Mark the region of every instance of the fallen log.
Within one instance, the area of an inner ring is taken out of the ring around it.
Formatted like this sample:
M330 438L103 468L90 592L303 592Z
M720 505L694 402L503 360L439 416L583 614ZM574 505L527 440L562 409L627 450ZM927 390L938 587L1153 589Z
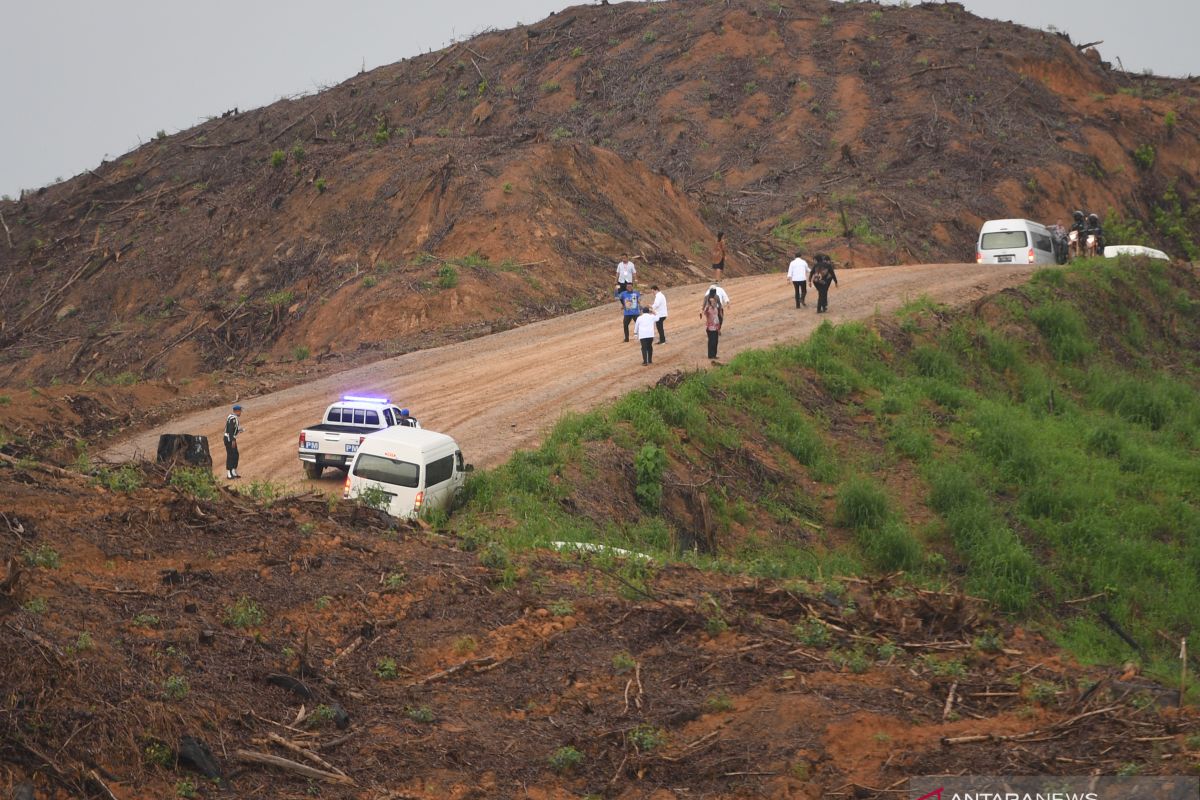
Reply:
M354 780L348 776L314 768L294 761L267 754L239 749L235 751L235 755L242 761L270 766L295 773L310 778L345 785L357 786Z

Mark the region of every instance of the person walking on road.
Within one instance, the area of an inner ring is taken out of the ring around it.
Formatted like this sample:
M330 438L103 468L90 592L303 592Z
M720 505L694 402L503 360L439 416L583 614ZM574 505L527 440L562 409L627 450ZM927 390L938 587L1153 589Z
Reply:
M724 310L717 291L717 287L713 287L709 291L704 300L700 315L704 321L707 334L708 348L708 356L715 364L717 357L719 338L723 324Z
M807 283L809 269L809 265L802 257L801 251L797 251L794 259L790 262L787 275L788 279L794 286L796 309L806 305Z
M237 437L243 430L240 425L240 417L242 413L242 405L234 404L231 412L227 418L224 430L223 441L226 452L227 480L240 479L237 469L239 461L239 452L237 444Z
M623 321L624 341L629 342L629 328L632 321L636 319L639 313L640 305L640 293L634 289L630 288L626 288L618 291L616 296L623 310Z
M724 239L724 232L720 231L717 235L716 244L714 250L714 262L712 266L714 274L714 281L719 282L723 276L723 271L725 266L726 250Z
M666 344L665 329L665 324L668 314L667 302L664 294L657 285L652 285L651 288L656 293L651 307L656 316L656 326L658 333L658 344Z
M642 308L642 313L637 319L635 325L635 332L640 344L644 367L652 364L654 339L655 335L657 317L649 305Z
M710 292L715 291L723 309L727 309L731 303L729 296L725 289L715 282L705 292L705 297L707 297Z
M619 291L627 291L630 285L634 284L636 277L636 270L635 266L627 254L623 254L621 260L617 266L617 283L619 287Z
M825 313L828 309L828 292L831 285L837 285L838 281L834 269L833 264L829 256L824 254L819 254L816 258L816 268L811 281L818 292L818 300L817 313Z

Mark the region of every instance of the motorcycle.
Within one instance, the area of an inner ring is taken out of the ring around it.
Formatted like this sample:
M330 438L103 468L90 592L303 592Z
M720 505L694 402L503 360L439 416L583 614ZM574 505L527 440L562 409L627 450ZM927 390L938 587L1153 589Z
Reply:
M1080 231L1073 229L1068 233L1068 259L1074 259L1080 256Z

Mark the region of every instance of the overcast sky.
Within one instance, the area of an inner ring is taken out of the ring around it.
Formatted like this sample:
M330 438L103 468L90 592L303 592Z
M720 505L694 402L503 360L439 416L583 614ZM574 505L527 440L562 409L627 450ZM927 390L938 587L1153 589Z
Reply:
M338 3L298 0L216 0L186 3L170 0L0 0L0 120L0 194L12 195L68 177L127 152L162 129L174 133L236 106L243 110L268 104L283 96L313 92L368 69L431 50L489 27L504 28L537 21L571 4L562 0L348 0ZM1200 29L1200 0L999 0L965 0L966 7L978 15L1068 31L1076 42L1106 40L1099 48L1107 60L1119 58L1127 70L1179 76L1200 73L1200 50L1193 41Z

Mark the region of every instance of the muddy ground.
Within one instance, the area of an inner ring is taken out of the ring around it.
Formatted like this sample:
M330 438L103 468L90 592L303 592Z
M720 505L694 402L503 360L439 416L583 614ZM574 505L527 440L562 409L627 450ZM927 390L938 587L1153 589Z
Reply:
M314 494L268 509L225 491L208 501L166 485L170 475L147 467L144 486L129 493L105 491L79 476L21 463L0 463L0 553L8 562L0 588L0 681L6 696L0 723L0 786L9 794L30 781L38 798L203 796L393 798L539 797L570 798L889 797L911 775L949 772L1058 774L1183 773L1196 768L1197 717L1173 708L1173 694L1135 676L1077 667L1037 636L1013 627L966 597L916 590L892 579L781 583L704 573L682 566L639 568L540 552L510 560L491 551L476 554L447 532L393 527L372 512L336 505ZM262 754L288 760L282 767L260 763Z

